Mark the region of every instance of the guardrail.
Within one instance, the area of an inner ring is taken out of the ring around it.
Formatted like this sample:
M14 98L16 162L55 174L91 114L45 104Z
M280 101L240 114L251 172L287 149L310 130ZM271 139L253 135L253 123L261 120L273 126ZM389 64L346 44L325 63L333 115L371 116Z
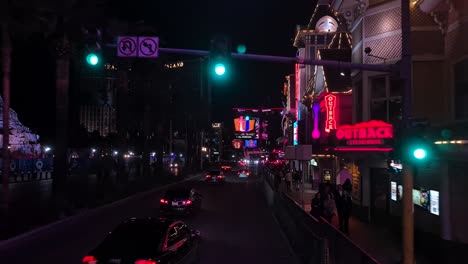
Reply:
M295 201L287 195L280 191L274 189L274 177L270 171L267 171L264 178L265 192L267 200L275 215L280 225L287 237L293 249L300 259L301 263L308 264L315 263L326 264L330 263L335 264L366 264L379 263L366 252L336 228L323 219L316 219L308 213Z

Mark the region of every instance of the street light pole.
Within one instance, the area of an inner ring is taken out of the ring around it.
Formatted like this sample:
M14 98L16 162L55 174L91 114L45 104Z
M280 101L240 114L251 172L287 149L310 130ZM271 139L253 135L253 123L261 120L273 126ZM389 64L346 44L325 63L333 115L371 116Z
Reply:
M403 128L402 133L403 143L408 137L408 130L410 126L412 111L412 61L410 36L411 32L410 9L410 0L401 0L401 5L402 45L402 57L400 69L400 74L403 86ZM403 264L414 264L414 221L412 196L413 184L413 167L407 158L404 159L403 174L403 205L402 220L403 232L402 236L403 252ZM408 157L407 153L403 152L404 157Z

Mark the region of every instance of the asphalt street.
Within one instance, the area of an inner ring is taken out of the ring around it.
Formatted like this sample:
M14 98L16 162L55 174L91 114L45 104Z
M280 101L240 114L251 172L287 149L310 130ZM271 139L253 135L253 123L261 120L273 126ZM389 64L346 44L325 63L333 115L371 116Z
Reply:
M204 196L201 213L183 220L191 227L201 231L202 238L201 251L201 263L293 263L293 257L266 203L262 190L262 184L259 178L239 179L233 174L228 174L226 184L219 186L206 184L203 180L203 174L176 185L183 185L195 188ZM80 263L83 256L94 247L119 223L131 217L154 217L158 215L159 200L166 188L160 188L133 196L101 208L91 210L53 225L21 238L0 243L0 263L17 264L30 263L67 264Z

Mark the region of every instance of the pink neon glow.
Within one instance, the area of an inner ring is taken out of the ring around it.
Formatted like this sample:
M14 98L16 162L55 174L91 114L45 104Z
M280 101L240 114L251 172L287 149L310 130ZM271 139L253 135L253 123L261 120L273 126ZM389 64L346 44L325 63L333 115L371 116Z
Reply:
M329 133L331 130L336 129L337 126L336 115L337 97L336 96L332 94L328 94L324 98L326 110L326 116L325 131Z
M363 148L355 147L339 147L335 148L335 151L347 151L366 152L389 152L393 150L393 148L380 148L374 147L376 148L368 147Z
M295 67L295 103L296 119L299 120L299 109L300 91L300 71L299 64L296 64Z
M318 125L319 118L319 114L320 106L316 104L313 106L314 116L314 126L312 134L312 138L315 139L321 138L320 137L320 133Z
M383 127L392 127L392 124L387 123L383 121L377 120L370 120L372 121L363 122L352 125L344 125L339 127L339 129L346 129L363 128L367 128L372 127L370 128Z

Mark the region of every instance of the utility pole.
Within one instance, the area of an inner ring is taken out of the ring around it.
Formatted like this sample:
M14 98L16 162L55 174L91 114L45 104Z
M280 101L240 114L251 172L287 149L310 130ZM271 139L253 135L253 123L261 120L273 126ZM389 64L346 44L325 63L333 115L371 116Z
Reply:
M400 69L400 74L403 86L403 128L402 132L403 142L408 138L408 130L410 126L412 111L412 64L411 45L410 36L411 38L410 4L410 0L401 0L401 5L402 45L402 59ZM402 220L403 232L402 236L403 252L403 264L414 264L414 221L412 196L413 184L413 168L411 162L407 159L403 166L403 205ZM404 157L408 157L407 153L402 153Z

